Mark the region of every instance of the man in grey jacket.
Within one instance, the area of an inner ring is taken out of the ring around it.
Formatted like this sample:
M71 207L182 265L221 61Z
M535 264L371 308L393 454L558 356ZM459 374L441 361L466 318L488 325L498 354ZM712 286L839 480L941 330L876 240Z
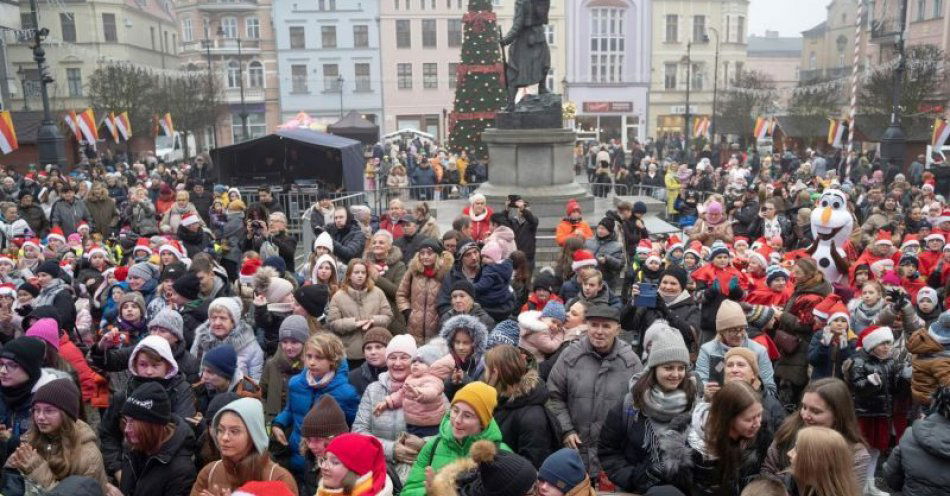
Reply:
M59 226L67 236L76 232L81 220L91 224L89 213L83 200L75 198L75 191L69 186L64 186L61 192L61 198L52 205L50 213L50 224L54 227Z
M548 378L549 399L547 406L556 417L563 433L563 441L565 446L579 450L592 479L596 477L600 470L596 449L601 427L607 416L607 412L623 399L628 390L628 380L643 369L643 365L630 345L624 341L617 338L620 332L619 311L607 305L594 305L587 310L586 319L588 330L587 335L576 341L560 354Z

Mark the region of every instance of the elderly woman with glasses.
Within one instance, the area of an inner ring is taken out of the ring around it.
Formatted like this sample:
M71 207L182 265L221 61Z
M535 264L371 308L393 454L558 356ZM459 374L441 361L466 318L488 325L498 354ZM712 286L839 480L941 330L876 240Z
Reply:
M696 371L704 385L704 396L710 396L716 393L723 385L726 379L726 362L725 358L730 349L738 347L746 348L754 352L763 390L765 394L775 395L777 390L774 380L774 371L766 350L763 346L749 338L746 331L748 325L744 311L739 304L731 300L724 300L721 305L716 315L716 337L701 346L696 363Z

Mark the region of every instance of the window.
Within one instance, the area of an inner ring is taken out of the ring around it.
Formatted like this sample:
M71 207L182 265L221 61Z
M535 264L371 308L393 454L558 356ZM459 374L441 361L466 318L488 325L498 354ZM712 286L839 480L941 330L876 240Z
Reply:
M155 42L155 29L154 27L150 27L151 48L154 51L156 47Z
M693 17L693 29L692 38L693 42L701 42L705 39L706 33L706 17L701 15L697 15Z
M240 85L241 70L238 61L232 60L228 62L226 70L227 72L227 82L228 88L238 88Z
M677 72L677 63L664 63L664 89L669 90L676 90Z
M545 36L548 45L552 46L556 45L556 33L554 25L549 24L544 26Z
M501 7L502 5L502 0L492 0L492 3L493 7Z
M704 86L704 69L702 64L698 63L693 63L691 70L691 89L694 91L702 91Z
M394 10L399 10L400 0L394 0Z
M554 87L556 79L555 78L555 72L553 68L549 68L548 74L545 80L545 84L547 89L552 92L554 91Z
M66 68L69 97L82 97L82 91L81 68Z
M745 16L737 16L737 34L736 43L745 43Z
M177 34L173 33L172 34L172 43L171 45L173 54L177 55L177 47L178 49L177 40Z
M62 40L68 42L76 42L76 33L75 18L73 13L60 13L59 15L61 26L62 36Z
M934 0L933 7L933 18L943 18L943 0Z
M248 139L255 139L267 135L265 117L264 113L258 112L249 112L247 115L247 127ZM233 142L237 143L244 140L243 124L240 116L240 112L234 112L232 115L232 130Z
M336 48L337 44L336 27L334 26L321 26L321 43L323 48Z
M238 37L237 20L235 17L223 17L221 20L221 26L222 36L226 39L235 39Z
M396 20L396 42L397 48L411 48L411 31L410 20Z
M423 63L423 88L428 89L434 89L438 88L438 72L436 63Z
M102 13L103 35L106 42L117 42L116 18L115 14L109 13Z
M591 28L591 48L590 52L591 70L591 82L622 82L624 50L624 9L612 7L597 7L590 10Z
M423 19L422 24L422 44L424 48L436 48L437 44L437 25L435 19Z
M318 0L318 9L321 11L327 10L334 11L336 10L335 0Z
M308 93L307 70L307 65L291 65L292 83L292 93Z
M457 77L458 67L459 63L448 63L448 87L454 89L457 85Z
M369 47L369 42L368 25L353 25L353 31L354 47L359 48L365 48Z
M813 51L809 56L809 69L815 69L817 66L817 62L816 55Z
M342 88L342 81L339 72L339 66L336 64L323 64L322 68L323 72L324 90L326 92L340 92Z
M263 65L258 61L252 61L248 67L248 77L249 87L254 88L262 88L264 84L264 72Z
M447 23L447 38L449 47L459 47L462 43L462 23L460 19L449 19Z
M397 83L398 89L412 89L412 63L399 63L397 66Z
M162 49L163 52L167 52L169 48L168 35L168 31L164 31L163 34L163 41L164 43Z
M31 13L21 13L20 15L21 25L20 23L22 29L26 30L30 29L34 29L35 27Z
M917 0L916 17L916 21L923 21L925 18L926 0Z
M354 65L355 81L355 91L367 92L372 91L371 86L370 63L357 63Z
M666 16L666 21L665 42L670 43L674 43L678 41L678 16L674 14Z
M202 26L205 40L210 38L210 22L209 18L205 17L202 20Z
M245 28L246 38L255 40L260 38L260 22L258 17L249 17L245 19Z
M745 16L726 15L726 41L732 43L744 43L745 37L744 31L745 29Z
M305 49L305 28L302 26L290 26L289 29L290 49Z

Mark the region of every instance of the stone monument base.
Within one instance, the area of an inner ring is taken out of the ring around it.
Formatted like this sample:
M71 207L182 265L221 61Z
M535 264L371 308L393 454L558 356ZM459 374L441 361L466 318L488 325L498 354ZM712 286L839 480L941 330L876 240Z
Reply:
M586 215L594 211L594 197L582 186L575 181L573 161L573 150L576 138L575 132L570 129L501 129L489 128L482 133L482 141L487 145L489 153L488 181L482 184L477 192L485 195L489 205L497 212L505 211L509 195L516 194L529 203L531 211L544 223L550 224L566 215L565 204L572 199L577 201Z

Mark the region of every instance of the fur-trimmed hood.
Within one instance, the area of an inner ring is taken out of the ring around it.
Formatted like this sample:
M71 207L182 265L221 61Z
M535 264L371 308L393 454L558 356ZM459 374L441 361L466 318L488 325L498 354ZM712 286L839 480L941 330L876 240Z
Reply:
M444 251L436 260L435 266L436 272L436 280L440 281L444 279L445 275L451 270L455 261L453 255L447 251ZM410 261L408 270L417 275L422 274L424 269L417 252Z
M467 457L455 461L447 465L437 472L433 480L431 487L431 496L460 496L457 488L460 480L472 478L477 471L477 465L471 458Z
M474 356L479 357L484 356L486 345L488 332L486 326L476 317L466 314L460 314L450 318L444 323L440 332L440 337L444 339L447 343L452 343L455 335L460 329L468 329L471 333L474 346Z

